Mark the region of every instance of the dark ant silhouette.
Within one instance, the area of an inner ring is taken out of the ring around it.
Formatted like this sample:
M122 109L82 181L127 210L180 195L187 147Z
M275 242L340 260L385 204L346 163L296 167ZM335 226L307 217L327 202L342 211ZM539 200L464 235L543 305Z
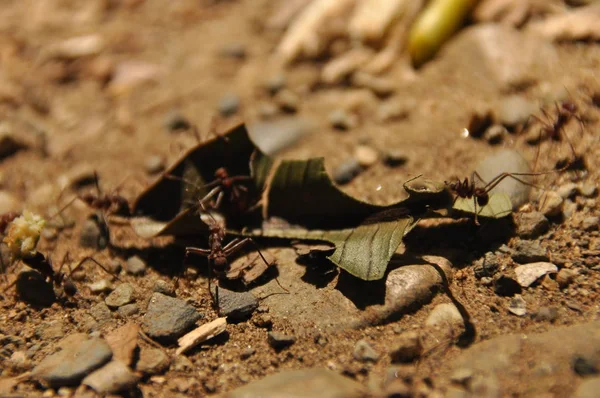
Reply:
M224 278L231 279L236 279L243 278L245 273L255 266L252 263L233 269L228 259L249 243L253 244L257 250L258 254L266 266L261 272L257 272L250 280L243 279L245 283L249 283L257 278L271 265L266 259L257 246L253 239L249 237L243 238L236 238L225 245L223 243L226 233L224 224L218 221L200 204L203 213L208 214L211 219L209 227L209 249L205 249L194 247L186 247L184 263L186 262L189 255L192 254L203 256L207 258L209 263L208 286L215 308L219 309L219 292L218 279ZM217 283L214 297L211 288L212 273L214 273L217 279ZM280 287L287 292L287 290L280 285L277 280Z
M103 265L91 256L83 257L72 269L69 265L70 271L68 275L62 272L62 268L69 260L69 253L67 252L63 258L59 270L55 272L52 265L52 260L37 250L34 255L29 256L25 256L19 259L26 265L40 272L46 279L51 281L55 287L62 287L65 295L72 298L77 292L77 288L71 278L72 273L76 271L81 266L86 262L90 261L94 263L110 275L112 275ZM8 290L17 281L15 281L4 290ZM118 280L118 277L114 277Z

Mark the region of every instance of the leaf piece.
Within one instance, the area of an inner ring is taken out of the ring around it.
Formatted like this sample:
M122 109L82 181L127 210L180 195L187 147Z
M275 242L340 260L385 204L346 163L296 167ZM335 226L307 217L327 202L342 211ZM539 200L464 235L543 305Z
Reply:
M476 208L473 198L457 198L454 204L453 209L463 213L476 214L477 212L478 217L485 217L497 219L505 217L512 213L512 203L508 194L499 191L498 193L490 194L488 204L482 207L477 206Z

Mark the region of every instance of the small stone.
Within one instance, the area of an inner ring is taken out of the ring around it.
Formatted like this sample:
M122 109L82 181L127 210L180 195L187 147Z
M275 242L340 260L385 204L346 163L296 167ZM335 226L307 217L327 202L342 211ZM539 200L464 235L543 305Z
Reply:
M589 377L581 381L581 382L571 397L574 398L596 398L598 395L598 391L600 391L600 377Z
M454 304L448 303L443 303L435 306L427 318L425 322L425 326L430 327L448 326L463 325L464 321L462 316L457 308Z
M521 293L522 289L519 283L513 279L503 275L502 275L494 281L494 291L497 295L510 297Z
M127 273L134 275L142 275L145 273L146 267L146 263L140 257L136 255L131 257L127 259L126 265L126 269Z
M519 213L515 218L517 226L517 235L522 238L529 239L535 238L547 232L550 228L550 224L547 218L541 212L531 212L529 213Z
M485 132L489 129L493 122L493 116L489 108L485 109L474 109L471 113L469 121L467 128L469 135L474 138L480 138L484 136Z
M353 357L357 360L361 362L375 362L379 359L380 355L366 340L359 340L355 345L353 352Z
M562 214L565 219L569 219L577 210L577 203L571 200L565 200L563 206L563 210Z
M286 85L286 76L282 73L279 73L272 75L267 78L264 83L265 88L266 88L270 95L274 95L283 89Z
M532 314L532 319L536 321L543 321L554 322L558 317L558 309L555 307L541 307L539 310Z
M223 46L220 51L221 56L235 59L240 60L244 60L247 56L247 50L245 44L241 43L230 43Z
M539 242L531 240L521 240L516 243L514 248L514 252L511 256L514 261L518 263L523 264L537 262L547 262L549 259L547 252L547 250L542 247Z
M38 326L35 330L35 335L39 338L45 341L53 340L64 337L64 326L62 322L58 321L48 321L50 322L45 322Z
M410 99L402 101L397 99L394 99L387 101L380 104L377 109L376 116L377 121L381 122L381 123L398 120L407 119L410 115L411 110L415 108L417 104L414 100Z
M112 319L112 315L110 310L106 304L104 302L100 302L92 307L89 311L90 315L98 322L103 322Z
M377 151L373 148L367 145L360 145L355 148L354 156L358 162L361 167L369 167L376 163L378 159L379 155Z
M132 316L139 313L140 310L137 304L133 303L129 304L126 304L122 306L119 307L117 311L119 315L125 318Z
M390 79L372 75L368 73L358 71L352 75L352 84L357 87L366 88L372 91L376 95L385 97L391 95L395 91L396 87L393 81Z
M47 56L73 60L78 58L87 57L100 54L105 47L105 41L100 34L90 34L69 38L56 43L48 48Z
M160 293L154 293L150 299L146 313L144 317L143 324L144 331L150 336L158 340L172 342L193 328L195 324L202 316L196 309L189 304L181 300L164 295Z
M337 109L331 112L330 112L328 117L329 123L333 128L340 130L349 130L355 127L357 123L356 116L348 113L342 109Z
M158 155L154 155L146 159L145 164L145 169L147 173L151 175L156 174L162 172L165 168L165 164L163 159L162 156Z
M91 387L97 394L111 394L131 389L135 385L137 384L139 377L132 372L127 365L120 361L115 360L110 362L101 368L95 371L83 379L82 384Z
M236 94L230 93L221 97L219 101L218 108L219 113L224 117L228 117L233 115L237 113L240 107L241 102L240 97Z
M103 340L99 338L89 338L84 334L78 334L70 336L63 340L61 344L62 350L54 354L48 356L35 367L32 372L32 377L42 380L52 387L56 387L73 385L77 385L86 375L99 368L110 360L112 356L112 352L109 345Z
M600 370L597 362L591 356L585 355L576 355L573 357L572 364L573 370L580 376L586 376L598 374Z
M103 279L96 282L87 285L90 289L91 293L96 294L104 293L112 291L114 287L111 281L107 279Z
M551 263L545 262L536 262L534 263L524 264L519 266L515 268L515 272L517 280L522 287L528 287L540 278L549 273L554 273L558 271L557 266Z
M525 300L519 295L517 294L510 300L509 304L508 311L515 315L519 316L523 316L527 313Z
M56 299L52 284L48 283L44 277L39 272L32 270L19 273L16 284L16 291L19 298L25 302L34 305L44 307L48 307L52 305Z
M288 89L283 89L278 92L275 98L275 102L277 103L282 111L289 113L294 113L298 111L299 105L300 100L297 94Z
M562 268L558 273L556 277L556 281L561 289L568 287L573 281L578 274L578 272L574 270L566 268Z
M392 149L385 152L383 158L383 162L386 166L391 167L398 167L404 165L408 160L407 154L401 150L396 149Z
M242 359L247 359L253 355L256 351L256 349L252 347L247 347L245 350L244 349L240 355L241 360Z
M272 327L273 323L272 317L270 315L266 314L260 314L254 318L253 321L254 325L260 328L268 329L269 331Z
M423 348L419 334L415 331L409 331L403 333L397 337L393 345L393 349L390 354L392 362L410 363L419 358L423 351Z
M111 260L106 263L106 267L110 274L114 275L118 275L121 271L122 267L121 263L117 260Z
M585 217L581 223L581 226L583 230L587 232L596 231L599 229L600 225L600 217L594 216L588 216L590 217Z
M168 296L175 297L175 286L172 284L164 280L160 279L156 280L153 286L153 291L159 293L161 293Z
M251 317L253 312L257 309L259 304L257 298L251 293L247 291L243 292L235 292L223 288L219 288L219 301L218 303L221 315L226 317L232 321L238 321L247 319Z
M140 352L140 356L135 369L145 374L152 375L161 374L165 372L168 368L170 364L170 358L163 350L155 348L143 348Z
M540 211L544 216L549 217L554 217L560 215L562 212L562 208L564 200L557 192L551 191L545 191L540 200Z
M120 285L106 297L105 302L107 306L114 309L130 303L134 300L134 290L133 286L127 283L125 283Z
M333 174L333 178L336 183L340 185L346 184L350 182L358 175L363 171L363 169L357 159L351 158L343 162L334 170Z
M177 355L173 361L172 366L172 370L176 372L188 372L194 370L195 367L192 361L185 356L181 355Z
M476 277L480 279L486 277L491 277L499 270L500 266L500 262L498 256L497 256L491 252L487 252L484 257L483 262L481 266L474 269L474 273Z
M579 191L581 195L588 198L592 198L597 196L598 192L598 188L595 184L591 183L585 183L579 187Z
M278 332L268 332L268 342L271 347L278 350L288 347L296 342L296 337L288 335L284 333Z
M491 145L497 145L501 143L504 139L509 134L507 129L501 125L493 125L486 129L483 135L483 139L487 141Z
M172 132L174 131L187 130L192 127L191 123L182 114L177 111L170 111L165 119L165 128Z
M80 240L80 244L82 247L95 249L96 250L101 250L106 248L108 242L102 229L97 221L93 219L87 219L82 226L81 231Z
M578 193L579 192L579 188L576 183L567 183L563 185L557 190L557 193L564 199L571 199L575 197Z
M530 115L535 114L538 110L536 104L519 95L511 95L505 98L504 98L501 104L498 116L498 120L505 126L512 127L523 124L529 119Z
M20 371L24 371L29 370L32 366L31 362L27 356L27 353L22 351L15 351L10 357L9 362L10 366L13 370Z

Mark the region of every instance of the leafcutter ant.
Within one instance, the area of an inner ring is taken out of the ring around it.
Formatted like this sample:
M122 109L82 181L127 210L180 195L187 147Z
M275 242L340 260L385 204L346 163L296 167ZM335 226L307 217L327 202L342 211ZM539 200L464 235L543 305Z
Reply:
M228 259L249 243L256 245L250 237L242 238L236 238L224 245L223 242L225 238L225 227L222 222L217 221L210 213L206 213L202 204L199 205L204 214L208 214L210 218L209 227L209 249L205 249L194 247L186 247L185 252L186 261L190 254L200 255L206 257L209 263L208 286L215 307L219 309L219 292L218 279L224 278L231 279L242 279L245 283L249 283L253 281L263 274L270 265L257 246L256 248L263 263L262 267L252 263L238 267L234 269ZM212 273L214 273L217 279L217 283L214 297L211 288Z

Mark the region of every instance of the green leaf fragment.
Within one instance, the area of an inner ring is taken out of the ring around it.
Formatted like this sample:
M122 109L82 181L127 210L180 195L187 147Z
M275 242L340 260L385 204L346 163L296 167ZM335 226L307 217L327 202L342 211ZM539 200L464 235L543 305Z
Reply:
M480 217L494 218L497 219L505 217L512 213L512 203L509 195L503 192L490 194L489 203L482 207L477 206L473 198L457 198L452 209L465 213L476 214Z

